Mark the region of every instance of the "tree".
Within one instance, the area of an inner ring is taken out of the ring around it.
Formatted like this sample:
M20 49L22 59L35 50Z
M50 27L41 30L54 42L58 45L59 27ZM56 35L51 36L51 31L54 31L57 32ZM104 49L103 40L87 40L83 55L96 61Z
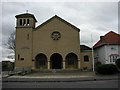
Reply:
M5 46L7 46L7 48L12 50L15 51L15 32L16 31L12 32L8 38L7 43L6 41Z

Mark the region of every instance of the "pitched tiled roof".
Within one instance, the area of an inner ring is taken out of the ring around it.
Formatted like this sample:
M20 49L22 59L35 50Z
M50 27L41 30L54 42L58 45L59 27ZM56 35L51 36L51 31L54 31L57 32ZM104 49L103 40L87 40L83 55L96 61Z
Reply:
M37 27L35 28L37 29L43 26L51 21L55 18L56 18L64 23L77 30L80 31L80 29L70 23L56 15L54 16L43 23Z
M23 13L25 14L21 14L14 16L17 18L22 18L27 17L25 18L29 17L32 17L35 21L36 23L37 21L34 15L29 13Z
M95 48L108 44L112 45L116 45L120 44L120 34L118 34L112 31L109 32L105 35L100 37L100 40L92 47Z

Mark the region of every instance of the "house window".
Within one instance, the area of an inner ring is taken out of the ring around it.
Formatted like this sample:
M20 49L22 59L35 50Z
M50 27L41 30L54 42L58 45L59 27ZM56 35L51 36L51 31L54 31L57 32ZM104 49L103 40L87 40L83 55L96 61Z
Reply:
M20 25L22 25L22 19L20 19Z
M116 46L111 46L111 50L116 50Z
M110 55L110 62L114 62L118 59L119 55Z
M90 56L86 55L84 57L84 62L89 62L89 57Z

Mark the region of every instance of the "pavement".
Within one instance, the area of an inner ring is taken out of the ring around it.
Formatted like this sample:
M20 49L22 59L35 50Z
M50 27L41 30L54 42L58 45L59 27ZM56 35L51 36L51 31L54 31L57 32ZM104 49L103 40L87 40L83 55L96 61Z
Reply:
M54 75L45 75L41 76L43 75L39 76L32 76L26 75L24 76L16 75L5 77L2 78L2 81L5 82L73 82L86 81L90 81L105 80L118 80L118 76L120 76L118 74L112 75L92 75L94 74L90 75L58 75L52 74Z

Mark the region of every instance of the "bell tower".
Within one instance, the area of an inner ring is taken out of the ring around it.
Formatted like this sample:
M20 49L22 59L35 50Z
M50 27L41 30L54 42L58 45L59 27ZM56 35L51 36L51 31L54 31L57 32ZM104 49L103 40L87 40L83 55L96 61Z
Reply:
M35 25L37 21L33 14L27 13L23 13L25 14L20 14L15 16L16 18L16 44L15 59L15 64L16 68L23 68L21 69L25 68L23 69L30 67L34 67L34 62L32 60L32 47L33 35L33 31L35 27Z
M16 15L15 17L17 18L16 27L28 27L35 28L35 24L37 21L34 16L33 14L26 13L24 14Z

